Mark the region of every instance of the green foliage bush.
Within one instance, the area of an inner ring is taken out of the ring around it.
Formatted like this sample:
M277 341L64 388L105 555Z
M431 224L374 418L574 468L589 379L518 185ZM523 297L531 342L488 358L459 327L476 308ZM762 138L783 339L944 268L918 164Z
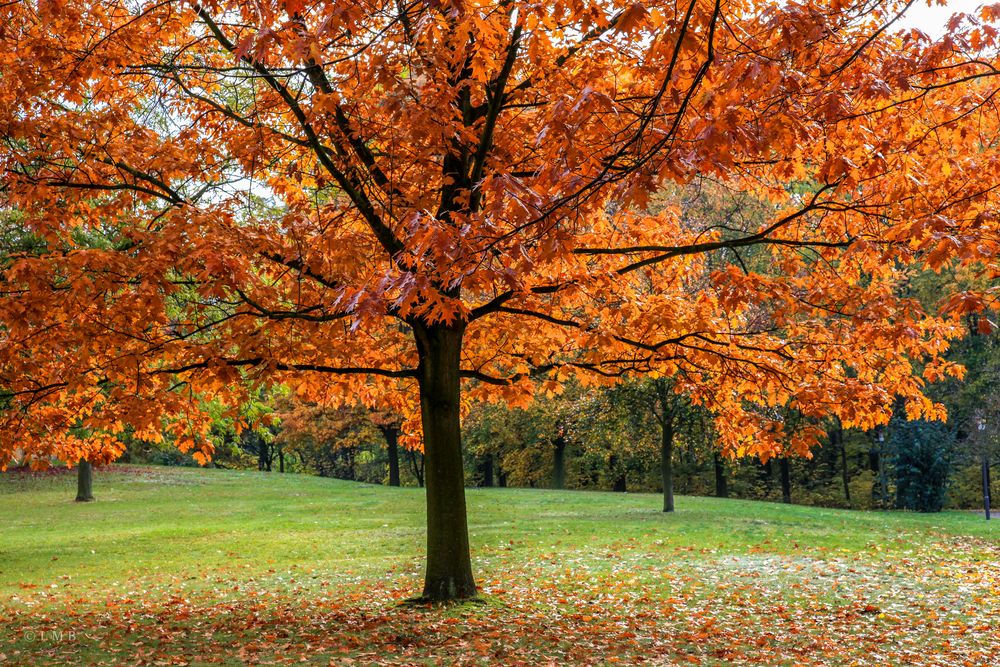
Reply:
M869 510L877 508L873 492L873 488L876 483L876 475L870 470L863 470L854 474L849 483L849 487L851 495L851 506L855 509Z
M925 512L937 512L943 508L949 473L952 437L946 426L938 422L896 420L890 431L889 441L896 492L896 508Z
M969 464L953 467L944 507L951 509L958 509L981 508L983 504L982 483L982 471L981 464ZM995 466L993 472L995 478L997 470Z

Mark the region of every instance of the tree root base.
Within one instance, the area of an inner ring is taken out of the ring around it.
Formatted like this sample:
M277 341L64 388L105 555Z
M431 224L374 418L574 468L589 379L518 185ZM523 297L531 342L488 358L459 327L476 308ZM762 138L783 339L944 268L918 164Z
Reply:
M404 600L397 605L400 607L410 608L421 607L446 607L468 605L486 606L489 601L479 596L446 600L435 599L427 596L418 596Z

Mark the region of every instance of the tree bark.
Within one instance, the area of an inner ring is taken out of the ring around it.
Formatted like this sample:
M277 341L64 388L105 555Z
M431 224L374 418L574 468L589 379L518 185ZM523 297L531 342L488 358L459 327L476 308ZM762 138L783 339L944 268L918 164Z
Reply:
M674 512L673 466L672 461L674 432L672 420L665 414L661 424L661 459L660 464L663 489L663 512Z
M786 504L791 504L791 493L790 470L789 461L787 457L781 457L779 461L780 478L782 493L782 502Z
M380 427L380 429L386 442L388 456L389 474L389 486L400 487L400 477L399 460L398 443L399 429L396 424L388 424Z
M714 456L715 493L716 497L724 498L728 498L728 488L727 479L725 473L725 469L720 455L717 452Z
M460 357L464 327L428 326L417 325L415 334L419 358L418 376L424 443L424 453L427 512L427 562L422 600L445 601L475 597L477 591L472 572L468 533L460 423Z
M75 499L78 502L89 502L94 500L92 489L93 476L91 464L85 459L81 459L78 463L77 490L77 495Z

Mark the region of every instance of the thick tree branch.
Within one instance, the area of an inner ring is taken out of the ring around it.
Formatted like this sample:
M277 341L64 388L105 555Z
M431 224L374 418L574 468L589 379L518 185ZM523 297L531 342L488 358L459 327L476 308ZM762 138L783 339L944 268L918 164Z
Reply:
M390 369L366 367L334 366L319 364L277 362L260 357L244 359L229 359L219 358L186 364L181 366L160 368L150 371L151 374L182 373L210 368L214 366L247 367L267 366L275 370L289 372L316 372L346 375L371 375L395 378L416 378L416 371L412 369Z
M495 83L490 90L490 102L487 109L480 140L473 158L473 165L469 180L473 190L470 201L470 209L474 211L478 210L482 200L482 191L480 187L480 181L483 176L486 160L493 143L495 129L503 103L506 86L518 53L522 31L522 24L518 23L513 32L504 63Z

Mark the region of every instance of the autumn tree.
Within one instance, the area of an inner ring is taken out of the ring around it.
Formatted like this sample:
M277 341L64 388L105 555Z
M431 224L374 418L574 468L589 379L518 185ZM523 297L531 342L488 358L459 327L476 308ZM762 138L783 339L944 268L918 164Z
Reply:
M78 430L66 435L75 446L71 449L71 457L65 462L77 468L77 480L76 502L90 502L95 500L93 492L93 463L108 463L118 458L124 451L124 445L109 438L91 438L89 434L82 436ZM24 216L18 209L10 206L4 195L4 189L0 186L0 270L6 269L14 258L44 252L45 241L24 224ZM88 248L104 248L107 241L98 233L78 232L75 241ZM27 453L19 446L16 451L8 453L2 462L7 463L13 458L20 459L22 454L28 454L28 461L33 459L30 446ZM3 396L0 389L0 410L16 409L16 403L10 401L11 396Z
M992 261L996 250L996 30L973 16L938 40L892 30L904 3L895 1L775 3L747 0L525 2L297 0L158 2L24 0L0 4L0 164L5 208L18 211L40 246L6 257L2 271L0 382L10 406L0 432L0 459L24 443L36 460L71 459L117 447L114 434L128 425L139 439L169 438L204 459L212 452L201 407L207 396L237 406L256 386L283 383L304 398L367 401L391 392L408 391L426 459L427 553L424 599L441 600L474 596L463 483L460 418L467 401L488 396L522 403L545 373L554 384L575 373L591 384L646 370L687 379L683 391L717 415L715 427L724 450L757 456L774 450L786 435L758 406L790 405L812 417L836 415L847 429L887 422L893 395L903 396L909 417L941 417L941 408L922 394L924 383L960 371L941 357L955 324L898 295L896 287L912 268ZM649 193L701 175L770 203L765 219L691 225L680 206L647 211ZM761 246L775 271L760 273L740 262L740 249ZM78 235L98 229L108 247L82 245ZM810 431L795 446L807 449L818 437ZM951 313L981 305L958 299Z
M276 401L275 415L279 423L274 441L292 456L298 457L302 464L319 475L351 480L355 479L354 457L361 445L375 436L375 430L362 411L354 407L344 406L334 408L282 397Z
M384 444L388 461L388 482L390 486L400 486L400 447L403 419L390 409L371 410L359 405L347 404L333 407L284 396L277 399L275 416L278 421L276 444L285 449L322 476L329 476L352 480L357 479L355 465L357 455L372 449L372 445ZM385 478L383 467L376 479L366 480L381 483Z

